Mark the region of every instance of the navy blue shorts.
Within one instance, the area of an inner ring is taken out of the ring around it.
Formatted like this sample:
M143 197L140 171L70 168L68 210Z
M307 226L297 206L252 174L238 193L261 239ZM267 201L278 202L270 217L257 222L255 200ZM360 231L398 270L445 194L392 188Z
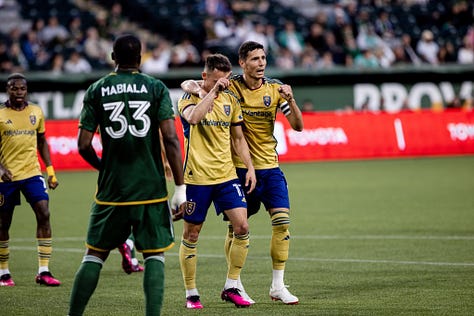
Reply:
M247 206L247 213L249 217L259 211L262 202L266 209L279 208L290 208L288 188L286 178L279 167L270 169L256 170L256 176L257 180L256 187L252 193L246 194ZM245 183L245 176L248 169L240 168L236 168L237 174L243 186ZM247 192L248 188L244 188L244 191Z
M242 188L238 179L235 179L224 183L212 185L197 185L187 184L186 189L187 200L185 212L183 218L188 222L195 224L200 224L204 222L206 218L208 210L213 201L217 216L225 211L237 208L246 208L247 206Z
M9 182L0 182L0 210L4 210L12 209L16 206L21 204L20 196L20 192L23 194L27 202L32 206L37 202L43 200L49 200L45 179L41 176L36 176L22 180Z

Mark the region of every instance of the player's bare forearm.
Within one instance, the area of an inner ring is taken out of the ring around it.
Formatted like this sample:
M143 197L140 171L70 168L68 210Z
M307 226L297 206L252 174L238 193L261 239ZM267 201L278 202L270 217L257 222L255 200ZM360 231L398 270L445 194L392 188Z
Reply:
M42 160L46 166L50 166L51 165L51 161L49 149L46 139L45 134L38 134L37 137L37 146L38 152Z
M288 103L290 107L291 112L290 114L286 116L288 121L293 129L297 131L302 131L304 128L304 124L302 114L294 98L292 98Z
M232 135L232 146L237 155L241 158L247 169L246 179L245 186L248 189L247 194L253 191L256 185L256 181L255 169L252 162L250 153L248 145L243 134L240 126L232 129L233 134Z
M183 169L183 164L180 143L175 129L174 120L170 119L171 120L165 120L160 123L160 130L162 135L162 139L167 159L173 174L173 178L176 185L180 185L184 184Z
M78 151L81 157L95 169L100 170L101 166L101 162L97 154L92 145L92 140L95 133L88 131L84 129L80 129L78 139Z
M214 99L217 94L215 91L211 90L211 92L204 97L199 103L194 106L190 106L182 112L182 116L189 124L194 125L198 124L212 108L214 101Z
M201 88L203 81L204 80L194 80L190 79L185 81L181 83L181 88L186 92L202 98L208 93Z

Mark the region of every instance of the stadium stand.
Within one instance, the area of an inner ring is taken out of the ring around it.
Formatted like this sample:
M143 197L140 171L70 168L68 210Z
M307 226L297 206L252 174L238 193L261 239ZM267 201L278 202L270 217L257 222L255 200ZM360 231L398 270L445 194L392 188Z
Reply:
M190 50L197 50L202 59L207 53L219 51L228 55L233 63L237 62L236 49L241 42L249 38L260 38L267 42L270 66L278 66L278 58L286 54L287 46L280 40L287 21L293 22L296 32L303 37L305 46L302 54L289 55L287 62L309 69L321 67L356 67L355 59L365 57L367 49L376 59L375 67L391 67L405 63L418 64L401 51L417 54L416 48L426 30L430 32L439 52L437 63L457 62L457 52L463 48L463 63L469 62L474 41L473 2L465 0L360 0L261 0L257 1L195 0L139 0L133 1L111 0L0 0L2 25L0 29L0 72L45 70L51 70L54 57L60 53L66 61L72 52L80 51L96 69L110 68L110 61L101 61L96 57L87 55L84 47L90 28L96 28L102 40L110 43L119 32L126 31L137 33L146 44L144 48L144 58L148 58L156 47L162 47L162 58L168 58L170 67L186 67L200 65L186 61L175 63L170 58L187 52L182 42L189 39L187 46ZM68 38L46 43L42 37L52 15L57 18L60 26L67 30ZM322 27L321 39L310 38L313 24L318 24ZM22 50L16 56L10 51L18 42ZM409 48L401 40L408 37ZM376 44L366 47L371 42Z

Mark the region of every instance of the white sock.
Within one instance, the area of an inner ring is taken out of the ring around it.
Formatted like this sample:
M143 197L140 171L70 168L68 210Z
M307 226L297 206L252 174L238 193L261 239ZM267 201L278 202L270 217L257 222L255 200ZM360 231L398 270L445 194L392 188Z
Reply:
M10 274L10 273L9 269L0 269L0 277L6 274Z
M273 270L272 275L273 273L272 284L272 288L275 289L280 289L284 287L284 270Z
M237 280L227 278L225 284L224 289L234 288L238 288L239 283L237 278Z
M237 280L237 288L243 291L245 291L243 284L242 284L240 276L239 277Z
M186 297L193 296L199 296L198 290L195 287L194 289L186 290Z
M49 272L49 267L47 266L41 266L40 268L39 266L38 273L39 274L43 272Z

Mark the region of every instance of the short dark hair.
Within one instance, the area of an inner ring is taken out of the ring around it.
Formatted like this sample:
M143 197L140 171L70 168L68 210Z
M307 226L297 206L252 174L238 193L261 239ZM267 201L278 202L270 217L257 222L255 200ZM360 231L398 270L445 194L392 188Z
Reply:
M225 56L221 54L217 53L218 54L212 54L207 56L205 63L205 70L206 72L210 72L216 70L216 69L220 71L227 72L231 71L232 69L232 65L228 58Z
M26 78L23 74L19 73L14 73L10 74L7 78L7 82L14 79L21 79L26 80Z
M242 43L238 51L239 59L241 60L245 60L250 52L255 50L258 49L263 49L264 51L264 46L261 44L257 42L251 41L247 41L243 43Z
M7 85L7 87L10 82L10 81L15 80L24 80L26 82L27 80L25 76L23 74L19 73L11 73L7 78L6 83Z
M140 63L141 55L141 43L139 39L134 35L130 34L126 34L118 37L114 42L113 47L114 59L117 65L125 65L132 66Z

